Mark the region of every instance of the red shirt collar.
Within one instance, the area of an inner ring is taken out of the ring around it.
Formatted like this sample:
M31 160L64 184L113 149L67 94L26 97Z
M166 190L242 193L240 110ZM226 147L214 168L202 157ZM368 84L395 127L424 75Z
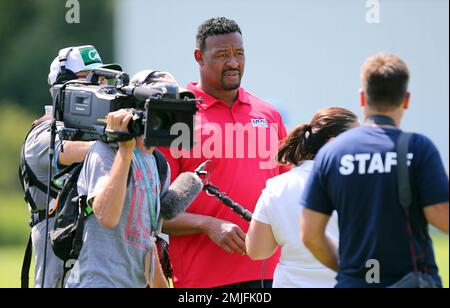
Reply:
M187 85L188 90L194 93L197 98L203 98L203 102L201 105L202 108L207 109L211 107L215 104L218 103L222 103L226 105L225 103L214 97L210 95L203 90L197 87L198 82L193 82ZM238 92L238 96L235 102L236 103L241 103L250 105L250 101L248 95L245 90L241 87L239 87Z

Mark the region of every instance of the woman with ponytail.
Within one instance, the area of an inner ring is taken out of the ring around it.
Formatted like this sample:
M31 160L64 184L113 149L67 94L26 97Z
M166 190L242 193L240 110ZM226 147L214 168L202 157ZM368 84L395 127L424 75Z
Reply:
M256 206L252 221L246 239L247 254L254 260L262 260L271 256L277 249L278 245L282 245L282 253L274 274L273 287L281 288L286 287L296 288L315 287L335 287L335 273L318 262L300 240L299 219L302 209L299 203L307 178L313 166L315 157L321 147L344 131L359 125L357 116L349 110L336 107L330 107L317 112L309 124L303 124L297 127L283 142L278 154L278 162L295 167L291 171L269 180ZM328 225L327 234L337 242L338 234L337 218L335 214Z

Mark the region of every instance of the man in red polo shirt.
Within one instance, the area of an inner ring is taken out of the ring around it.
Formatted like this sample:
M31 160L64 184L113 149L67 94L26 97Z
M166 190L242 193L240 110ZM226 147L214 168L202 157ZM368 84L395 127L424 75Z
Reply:
M195 170L199 165L208 159L212 161L209 181L237 202L252 212L267 180L278 175L282 172L275 159L278 148L279 141L285 138L286 132L281 116L273 107L247 92L240 86L245 64L245 56L241 31L239 27L234 21L222 17L207 20L198 28L195 57L200 69L200 83L190 83L187 88L204 101L198 104L199 110L196 117L195 139L197 143L190 152L179 152L173 149L163 149L171 168L173 180L182 172ZM170 235L170 256L174 270L173 279L175 287L189 288L218 287L261 287L262 276L264 271L264 287L270 287L279 254L269 259L263 269L263 262L253 261L245 254L245 236L250 224L214 198L202 192L188 210L170 221L164 222L163 231Z

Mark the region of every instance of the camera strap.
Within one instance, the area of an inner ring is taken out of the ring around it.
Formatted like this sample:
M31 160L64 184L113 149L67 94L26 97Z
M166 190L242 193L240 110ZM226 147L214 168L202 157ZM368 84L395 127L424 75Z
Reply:
M397 141L397 175L399 202L404 210L406 226L409 239L409 246L415 273L419 272L417 261L420 257L417 254L414 246L413 235L413 231L410 219L410 208L413 203L413 197L409 174L409 170L407 161L407 157L409 145L412 134L410 133L401 132ZM425 251L423 256L425 265L424 268L424 273L428 272L427 261L429 253L429 244L427 235L424 231Z
M145 159L139 150L135 147L133 154L133 160L136 166L139 170L142 178L144 182L146 191L146 195L149 206L150 217L151 227L151 237L155 233L158 228L158 218L159 214L158 203L157 199L159 194L159 176L157 172L157 166L154 158L150 162ZM149 176L155 179L154 187L152 187L152 183L150 180ZM151 197L154 195L154 198Z
M109 129L105 129L105 140L102 141L105 141L107 143L112 143L128 141L134 138L131 134L122 132L116 131Z

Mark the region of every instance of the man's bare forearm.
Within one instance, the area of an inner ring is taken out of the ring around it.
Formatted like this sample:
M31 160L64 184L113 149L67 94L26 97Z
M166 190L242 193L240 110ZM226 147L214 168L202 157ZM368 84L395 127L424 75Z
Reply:
M97 218L102 225L107 228L114 228L119 222L123 207L126 193L128 175L131 163L132 150L121 148L119 148L114 160L114 162L109 177L104 189L99 195L95 197L93 207L94 212Z
M74 141L66 141L63 146L63 151L59 153L58 158L58 164L61 165L68 166L73 164L79 162L83 161L90 149L94 142Z
M187 213L181 213L175 218L171 220L165 221L163 223L162 231L167 234L174 236L192 235L197 234L204 233L207 227L207 225L213 218L212 217L195 214Z
M445 202L437 204L430 206L428 206L424 207L424 213L426 218L428 222L443 232L448 234L449 232L449 202Z
M338 272L339 268L338 250L336 244L328 237L326 235L313 241L305 242L305 244L314 256L323 264L334 271Z

